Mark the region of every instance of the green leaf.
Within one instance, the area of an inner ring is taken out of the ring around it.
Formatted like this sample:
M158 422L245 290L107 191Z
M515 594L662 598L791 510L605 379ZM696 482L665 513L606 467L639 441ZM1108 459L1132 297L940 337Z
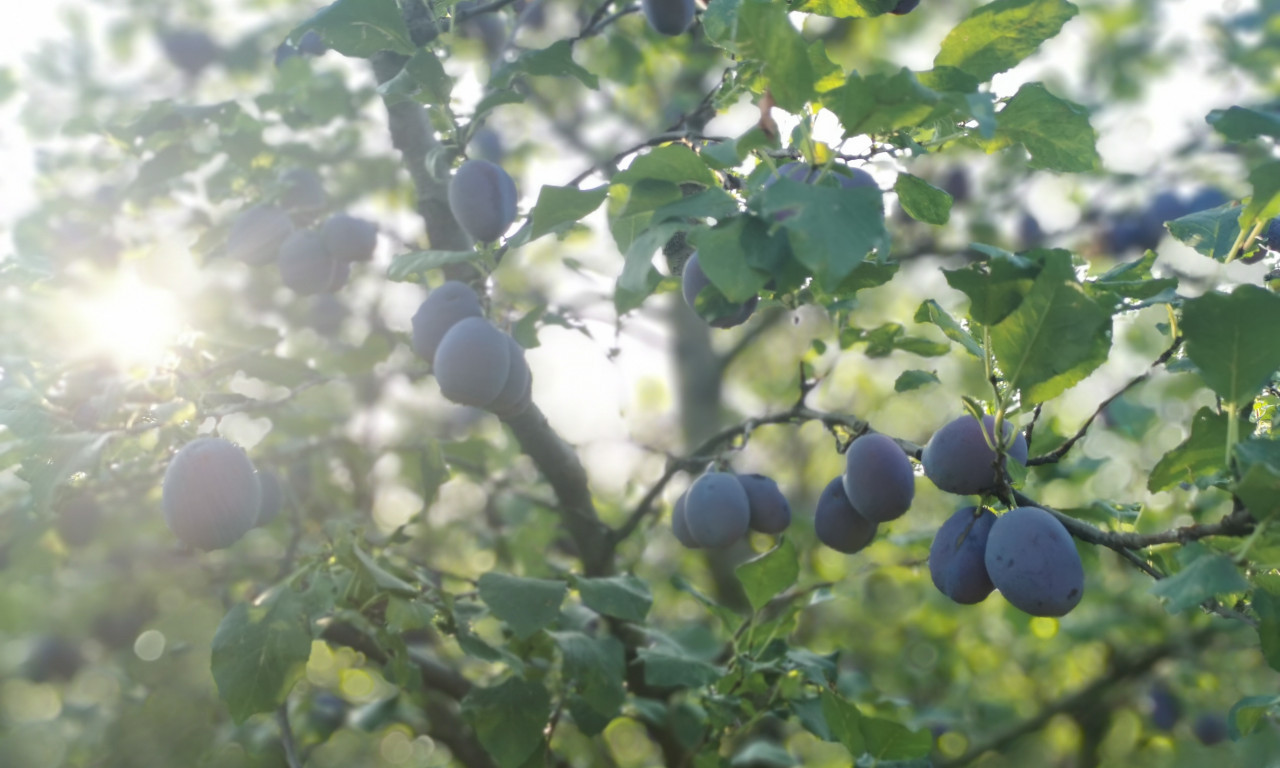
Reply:
M414 597L421 593L419 589L391 573L377 563L373 557L364 551L356 544L352 544L352 549L355 557L367 575L379 589L404 596Z
M418 52L395 0L338 0L320 10L294 30L290 36L296 39L308 30L315 29L321 33L327 45L345 56L367 59L380 51L387 50L410 56Z
M1057 35L1064 24L1079 12L1075 5L1063 0L996 0L976 9L946 36L934 61L935 67L948 66L966 72L980 81L986 81L996 74L1006 71L1036 51L1043 42Z
M283 703L295 683L302 678L311 651L312 635L303 602L298 593L286 588L278 588L264 601L255 605L237 603L222 619L212 639L211 670L220 694L234 720L240 724L251 715L274 710Z
M1156 252L1148 251L1141 257L1133 261L1119 264L1095 279L1086 282L1086 286L1095 290L1103 290L1117 297L1133 299L1149 299L1165 291L1175 289L1178 285L1176 278L1153 278L1151 270L1157 258Z
M847 349L855 344L864 343L868 345L865 354L871 358L885 357L897 349L922 356L939 356L947 353L950 348L949 344L918 337L905 336L905 328L900 323L883 323L875 329L866 330L851 326L842 329L839 336L842 349Z
M617 716L626 697L623 682L625 671L625 650L621 642L615 637L594 638L580 632L551 632L550 635L561 651L565 676L572 682L574 690L590 708L603 717L611 719Z
M855 72L849 76L844 85L823 96L823 102L839 119L845 130L845 136L888 133L899 129L916 127L926 121L934 112L940 98L937 93L919 83L911 71L905 68L892 75L878 74L863 76Z
M576 63L573 58L573 43L569 40L563 39L544 49L526 51L513 61L501 67L491 78L490 88L503 88L517 75L522 73L534 76L571 77L577 79L590 89L599 89L598 77Z
M1028 83L1023 85L1005 107L996 116L996 140L1023 144L1031 156L1030 163L1031 168L1068 172L1088 171L1096 168L1100 161L1096 148L1097 134L1089 122L1088 111L1082 106L1052 95L1042 83Z
M904 211L914 219L928 224L943 225L949 221L952 198L948 193L911 174L901 173L896 180L894 188Z
M833 292L844 297L849 297L862 290L881 286L889 282L897 272L900 265L896 262L882 263L872 260L863 260L856 265L853 271L840 282Z
M1249 202L1241 213L1239 222L1241 230L1248 231L1258 220L1268 220L1280 215L1280 159L1259 165L1251 170L1249 178L1253 193Z
M665 223L644 229L625 249L623 270L618 282L619 289L636 294L642 298L652 292L658 282L658 274L652 266L654 255L677 233L688 229L691 225L677 221L670 221Z
M858 267L873 248L881 248L881 257L887 255L887 232L885 228L882 196L879 189L863 187L850 189L804 184L781 177L759 196L763 213L777 221L778 214L785 216L782 222L790 240L792 253L799 262L810 269L817 280L829 290L837 286Z
M878 16L887 13L895 7L900 0L805 0L793 9L816 15L840 18L864 18Z
M786 242L782 238L769 235L767 224L755 216L744 215L733 217L713 228L696 230L690 237L690 242L697 248L699 265L710 280L730 302L746 301L757 294L786 257ZM770 265L774 268L767 271L751 268L757 265Z
M894 390L898 393L910 391L932 384L941 383L935 372L912 369L902 372L895 381Z
M1280 696L1272 695L1262 695L1242 698L1233 705L1228 714L1229 733L1232 739L1237 740L1254 732L1260 724L1264 722L1268 715L1274 716L1280 713Z
M778 106L789 112L799 114L813 95L815 77L804 36L789 22L787 5L767 0L742 0L737 15L734 37L735 51L741 58L762 63L769 90Z
M1184 442L1164 455L1152 470L1148 478L1148 490L1158 492L1183 482L1193 483L1202 478L1208 478L1226 471L1225 461L1228 430L1227 415L1216 413L1207 406L1201 408L1193 417L1190 434Z
M617 576L597 578L578 578L575 584L585 605L600 614L635 622L643 622L647 616L653 601L652 595L648 586L642 579L630 574Z
M659 223L671 219L712 219L721 220L731 218L740 212L737 200L731 195L719 187L712 187L661 206L653 212L653 223Z
M1168 222L1166 226L1173 237L1204 255L1224 262L1240 234L1239 222L1242 206L1230 205L1195 212Z
M735 571L743 586L752 608L758 611L774 597L794 584L799 575L799 561L795 547L789 538L784 536L773 549L738 566Z
M711 684L720 678L722 671L713 665L684 653L663 649L640 649L636 655L644 666L645 680L647 684L660 687L695 688Z
M1198 605L1218 595L1248 591L1249 586L1230 559L1224 556L1206 554L1197 558L1179 572L1155 583L1151 588L1152 595L1169 600L1165 608L1171 613L1178 613Z
M446 74L440 61L434 52L427 48L422 48L415 53L396 76L378 87L378 91L386 100L388 104L395 104L414 97L422 103L430 105L447 105L452 93L452 79Z
M1241 142L1264 136L1280 139L1280 108L1273 105L1265 107L1251 107L1233 106L1225 110L1212 110L1205 120L1230 141Z
M854 704L828 689L823 689L821 693L821 711L832 736L846 747L855 760L867 751L867 745L861 727L863 715Z
M561 605L569 587L563 581L523 578L497 572L490 572L481 576L478 582L480 598L498 618L507 623L518 637L524 638L551 624L559 617Z
M318 376L317 371L303 361L279 356L273 353L269 354L247 356L237 362L237 368L247 376L287 387L295 387Z
M544 742L543 732L551 714L551 700L545 686L513 676L495 687L474 687L462 701L463 714L475 730L480 742L501 768L521 768Z
M658 148L637 158L624 170L615 175L612 180L614 185L623 184L634 186L639 180L654 180L670 182L676 184L692 183L707 187L718 186L715 176L700 156L687 146L679 144L670 144Z
M1233 449L1240 478L1233 490L1258 522L1271 518L1280 508L1280 442L1270 439L1252 438L1233 445Z
M1271 331L1280 326L1280 297L1257 286L1241 285L1229 294L1208 293L1184 303L1182 327L1186 342L1186 354L1198 368L1203 379L1217 394L1230 403L1243 404L1251 400L1280 365L1280 335Z
M538 200L531 213L532 229L529 240L533 240L579 220L597 209L607 196L609 187L605 186L590 190L581 190L576 187L544 185L541 189Z
M461 263L480 259L481 255L475 251L450 251L429 250L409 252L397 255L388 269L387 276L391 281L424 283L428 271L438 269L450 264Z
M1276 596L1262 588L1256 588L1253 594L1252 605L1259 618L1258 631L1262 653L1268 664L1276 671L1280 671L1280 596Z
M997 251L990 254L986 261L973 263L963 268L943 271L947 283L953 288L966 294L970 300L969 315L975 322L986 325L995 325L1015 310L1029 291L1041 269L1040 265L1023 257ZM979 357L983 356L979 347Z
M1106 360L1111 344L1111 312L1087 294L1077 279L1067 251L1047 251L1043 268L1025 298L1013 312L991 328L990 334L993 353L1005 374L1007 383L1021 392L1024 404L1043 402L1054 397L1080 381Z
M913 318L916 323L930 323L938 327L950 339L958 343L973 356L981 360L985 357L982 345L934 300L928 299L923 302L917 310Z

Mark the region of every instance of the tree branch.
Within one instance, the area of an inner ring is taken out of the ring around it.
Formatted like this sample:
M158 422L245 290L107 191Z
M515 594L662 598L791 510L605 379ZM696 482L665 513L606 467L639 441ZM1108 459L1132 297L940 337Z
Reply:
M276 715L281 734L281 741L288 768L302 768L302 763L299 758L294 737L288 716L287 703L283 703L277 710Z
M1215 523L1190 525L1149 534L1105 531L1039 503L1016 489L1013 494L1016 502L1024 506L1036 506L1049 512L1059 519L1071 534L1081 540L1122 552L1128 550L1139 550L1159 545L1175 543L1180 545L1214 536L1244 537L1253 531L1255 522L1248 510L1243 508L1234 510Z

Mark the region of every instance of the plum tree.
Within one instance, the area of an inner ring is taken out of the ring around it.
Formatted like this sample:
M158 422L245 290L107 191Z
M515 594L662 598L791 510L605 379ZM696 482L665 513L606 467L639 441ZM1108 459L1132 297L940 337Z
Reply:
M1064 616L1080 602L1084 591L1084 575L1082 562L1069 532L1053 515L1037 507L1023 506L1010 510L996 520L989 531L984 561L992 582L1012 605L1033 616Z
M445 397L456 403L478 407L486 407L493 403L501 393L507 381L512 358L508 337L481 317L467 317L455 323L444 335L433 356L433 372Z
M930 548L929 568L932 581L936 588L955 602L968 605L983 601L995 588L988 574L985 563L985 553L990 530L997 518L989 509L967 506L950 516L939 529Z
M77 493L63 501L58 507L55 522L55 526L63 542L72 547L82 547L92 543L101 526L102 514L101 506L93 497L86 493Z
M337 213L325 220L320 230L328 250L338 260L350 262L366 262L371 260L376 246L378 228L376 223L343 213Z
M919 4L920 0L899 0L898 4L889 12L896 15L904 15L915 9Z
M1229 735L1228 725L1225 717L1217 713L1202 713L1196 717L1191 726L1193 733L1201 743L1207 746L1213 746L1226 740Z
M695 5L693 0L642 0L641 6L649 26L658 33L669 36L676 36L681 34L690 27L694 19L695 13Z
M195 29L169 29L161 32L159 38L164 54L173 65L188 75L197 75L220 57L221 49L206 32Z
M846 554L856 553L871 543L877 532L877 524L860 514L853 506L845 494L842 475L829 482L820 495L815 509L814 524L815 533L820 542L833 549Z
M275 260L283 243L294 231L294 225L285 211L275 205L254 205L239 214L232 224L227 237L227 251L230 256L252 265L264 265Z
M699 476L687 490L685 504L685 519L691 538L703 547L714 549L726 547L743 538L748 532L751 518L749 500L746 491L736 476L730 473L710 471Z
M298 230L288 237L280 247L277 262L283 284L300 295L308 295L337 290L347 281L350 270L350 264L335 257L326 246L324 237L316 230Z
M791 509L789 503L774 480L766 476L754 473L736 475L747 495L750 514L749 529L768 534L779 534L789 526L791 519Z
M926 475L940 490L963 495L978 494L993 490L998 481L995 467L996 453L987 442L988 437L994 436L994 416L984 415L981 428L975 419L965 414L936 431L922 451L921 460ZM1025 465L1027 458L1027 444L1021 432L1015 434L1006 454L1007 458ZM1005 421L1003 431L1006 439L1015 432L1011 423Z
M274 470L263 468L258 471L257 477L260 488L260 504L255 525L260 527L270 524L279 514L282 502L281 490L279 477Z
M473 159L465 161L457 170L448 185L448 198L450 209L460 226L474 239L480 242L491 242L497 240L510 226L515 219L517 211L517 191L513 180L502 167L485 160Z
M524 352L524 348L509 335L504 334L507 340L510 360L507 377L502 389L494 400L489 404L488 409L502 418L511 418L524 412L532 402L531 397L532 378Z
M279 176L278 185L280 190L279 199L280 206L296 215L306 217L323 208L327 203L327 198L322 177L313 168L297 167L286 170Z
M687 304L714 328L730 328L744 323L753 313L758 303L759 297L755 296L738 305L731 305L713 285L702 269L695 252L689 256L685 264L682 275L682 294Z
M165 521L172 532L187 545L208 551L228 547L239 539L258 522L262 493L254 466L242 449L222 437L198 437L188 443L171 459L165 472L162 487L162 505Z
M877 523L890 521L901 516L910 508L914 495L914 473L910 459L899 445L885 434L869 433L853 441L846 453L846 469L841 479L846 496L854 508L867 519Z
M702 548L689 529L687 518L687 492L681 494L673 505L671 519L672 531L679 542L687 548L694 549Z
M467 318L483 318L483 312L478 296L469 285L456 281L447 281L430 292L412 318L412 348L418 356L432 362L442 337L458 322Z

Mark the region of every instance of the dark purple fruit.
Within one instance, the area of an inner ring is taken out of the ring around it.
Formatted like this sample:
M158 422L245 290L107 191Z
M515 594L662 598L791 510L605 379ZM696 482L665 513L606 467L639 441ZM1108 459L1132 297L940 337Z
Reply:
M694 539L689 529L686 514L686 505L687 493L683 493L674 503L672 513L672 531L679 542L688 549L699 549L703 547Z
M930 550L929 559L930 576L936 588L955 602L966 605L982 602L995 588L986 570L985 553L990 530L997 518L990 510L967 506L954 514L939 528Z
M846 554L853 554L863 549L874 539L878 525L862 516L850 503L844 491L842 476L837 476L825 487L818 500L814 520L815 533L820 542L833 549Z
M789 503L774 480L761 474L740 474L736 476L747 494L750 514L750 528L758 532L769 534L779 534L789 526L792 514Z
M444 336L436 350L433 360L433 372L445 397L455 403L484 408L494 402L502 391L506 383L511 364L511 353L508 337L483 318L469 317L456 323Z
M272 205L255 205L239 214L230 228L227 239L227 251L230 256L255 266L270 263L276 259L281 245L294 231L294 226L288 215L281 209Z
M676 36L682 34L692 24L695 14L695 6L693 0L642 0L641 7L651 28L658 33L669 36Z
M214 437L200 437L185 445L170 461L163 480L162 504L166 525L187 545L205 550L225 548L238 540L256 524L261 506L261 488L253 465L243 450L225 439Z
M750 520L750 508L746 491L735 475L723 472L707 472L697 478L687 491L685 503L685 519L690 533L694 541L707 548L721 548L726 547L744 538L748 532Z
M997 483L995 468L996 452L988 445L986 436L994 436L994 416L984 415L982 428L970 415L963 415L937 431L923 450L921 458L925 473L939 489L952 493L966 495L983 493L994 489ZM1025 465L1027 458L1027 447L1025 438L1019 431L1007 451L1006 458ZM1013 425L1005 421L1003 430L1006 436L1014 432Z
M875 523L885 522L898 518L910 508L914 495L914 473L910 460L901 447L889 437L878 433L869 433L853 441L846 454L846 470L842 477L845 493L851 504L865 518Z
M987 540L984 562L993 584L1012 605L1033 616L1064 616L1080 603L1084 590L1084 573L1080 557L1069 532L1052 514L1036 507L1018 507L1002 515L992 524Z
M417 355L425 360L432 361L442 338L457 322L469 317L484 317L478 296L470 286L456 281L448 281L431 292L420 306L412 320L412 348Z
M491 242L497 240L510 226L517 216L517 191L513 180L502 167L484 160L475 159L464 162L458 169L449 183L448 196L450 208L459 225L475 240L481 242Z
M321 227L321 232L328 250L337 259L349 262L366 262L372 260L377 240L378 226L373 222L343 213L338 213L328 218Z

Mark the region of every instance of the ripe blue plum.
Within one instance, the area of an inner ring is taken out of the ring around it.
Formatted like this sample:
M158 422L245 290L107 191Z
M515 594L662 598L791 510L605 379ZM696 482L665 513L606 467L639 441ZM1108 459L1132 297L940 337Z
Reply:
M225 439L216 437L200 437L185 445L171 460L165 472L162 488L162 505L166 523L172 532L187 545L205 550L225 548L238 540L257 523L261 504L261 489L254 466L242 449Z
M84 664L84 657L81 652L79 643L69 638L57 635L46 635L37 639L21 667L22 674L28 679L37 683L56 681L70 681Z
M252 265L264 265L276 259L281 245L294 231L293 223L287 214L275 205L255 205L242 212L232 224L227 237L227 251L230 256Z
M433 358L433 371L445 397L455 403L483 408L493 403L502 391L507 379L511 364L509 338L482 317L469 317L459 321L443 335Z
M774 480L766 476L752 473L736 475L747 494L750 514L749 529L768 534L779 534L789 526L791 519L791 509L787 500Z
M991 581L1012 605L1033 616L1064 616L1081 601L1084 590L1084 573L1080 557L1069 532L1051 513L1036 507L1018 507L999 517L992 525L988 535L984 561Z
M307 715L306 721L309 727L313 729L322 736L326 738L346 723L349 709L348 703L340 697L328 692L320 692L312 700Z
M1202 713L1192 722L1192 731L1199 741L1206 746L1213 746L1226 740L1229 735L1228 725L1224 716L1216 713Z
M1280 252L1280 216L1271 220L1267 227L1263 230L1262 239L1263 246L1272 251Z
M1186 201L1184 215L1203 211L1218 207L1230 202L1230 198L1222 191L1214 187L1201 187Z
M92 542L100 529L102 517L101 507L93 497L82 492L64 500L57 508L55 525L61 539L70 547L83 547Z
M323 293L316 297L311 304L309 315L309 323L316 332L324 336L332 337L338 334L349 313L345 304L335 295L331 293Z
M695 6L693 0L642 0L641 7L650 26L654 31L667 36L676 36L682 34L692 24L695 14Z
M278 515L281 509L282 499L279 477L273 470L265 468L258 471L258 480L261 492L260 497L260 505L256 525L260 527L270 524Z
M746 491L735 475L723 472L707 472L696 479L688 490L685 505L685 520L693 540L705 548L722 548L730 545L746 536L750 523L750 506Z
M315 29L310 29L303 34L299 39L297 45L297 50L302 54L307 56L316 57L320 56L326 53L328 49L320 32Z
M339 213L328 218L320 228L328 249L337 259L350 262L366 262L371 260L376 246L378 226L373 222L343 213Z
M1158 730L1170 731L1174 728L1181 717L1182 711L1181 703L1176 694L1163 682L1158 682L1152 686L1148 694L1152 723Z
M531 405L531 372L526 361L523 347L511 337L507 336L510 363L506 381L497 397L487 408L501 418L510 418L520 415Z
M279 44L276 49L274 55L274 65L278 68L282 67L284 63L291 59L297 58L301 55L297 48L286 41Z
M461 227L474 239L480 242L491 242L497 240L510 226L516 217L517 192L514 181L503 168L486 160L472 159L465 162L458 168L449 184L448 197L450 209Z
M815 533L820 542L833 549L846 554L856 553L871 543L877 532L877 524L861 515L848 500L844 490L842 476L837 476L823 490L817 503L814 520Z
M878 433L869 433L853 441L846 453L846 469L842 477L844 491L851 504L862 516L876 523L885 522L898 518L909 509L914 497L914 474L910 459L900 446L889 437Z
M900 15L904 15L915 9L919 4L920 0L899 0L895 8L890 11L891 14Z
M956 603L975 604L985 599L995 588L986 570L985 553L990 530L997 518L990 510L973 507L966 507L953 514L940 528L931 546L929 557L930 575L936 588Z
M714 328L730 328L744 323L753 313L758 303L758 295L738 305L730 304L712 284L702 269L698 260L698 256L695 251L686 262L682 275L682 294L687 304ZM701 296L704 310L710 314L710 319L698 310L698 300Z
M216 60L220 54L220 48L206 32L193 29L171 29L161 33L159 38L164 54L173 65L188 75L197 75Z
M689 529L687 519L687 492L682 494L673 505L672 516L672 527L673 533L677 539L685 548L698 549L703 548L693 537Z
M349 275L350 265L337 259L325 246L325 239L319 232L311 230L299 230L290 235L280 247L277 262L283 284L300 295L308 295L337 290L345 283Z
M987 443L986 436L994 436L994 416L984 415L982 428L970 415L964 415L937 430L923 450L921 458L926 476L941 490L962 495L978 494L994 489L997 483L995 467L996 453ZM1006 452L1006 458L1025 465L1027 458L1027 446L1023 433L1017 432ZM1006 420L1003 431L1006 437L1014 432L1014 427Z
M457 322L469 317L482 318L483 313L478 296L470 286L457 281L447 281L431 292L420 306L412 320L412 348L418 356L428 361L432 361L442 338Z
M324 207L328 201L322 177L314 169L299 167L284 171L280 176L278 182L280 189L279 203L286 210L297 213L312 213Z
M497 164L501 162L505 154L501 137L495 130L487 127L481 127L472 134L467 147L468 152L471 156Z

